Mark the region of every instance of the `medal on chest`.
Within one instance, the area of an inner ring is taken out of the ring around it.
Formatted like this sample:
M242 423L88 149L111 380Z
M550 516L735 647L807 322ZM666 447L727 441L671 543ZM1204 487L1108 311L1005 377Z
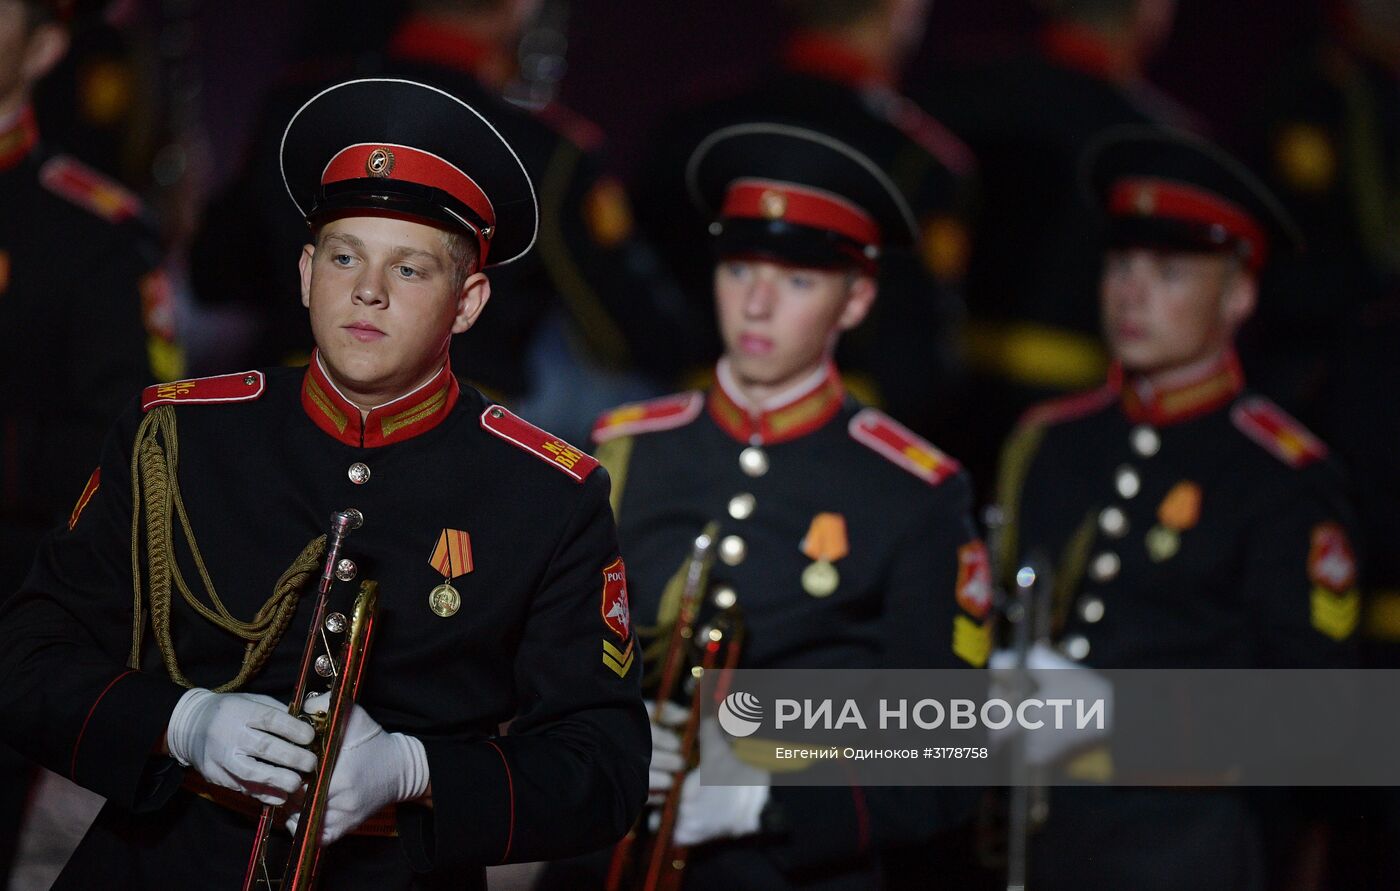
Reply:
M845 519L840 513L824 513L816 514L800 545L801 552L813 561L801 572L802 589L812 597L825 598L834 593L840 582L840 575L833 563L849 553Z
M429 562L444 578L443 583L434 587L429 594L428 605L435 614L443 618L449 618L457 613L461 605L461 595L451 583L454 579L472 571L473 565L469 533L461 530L443 529L440 535Z

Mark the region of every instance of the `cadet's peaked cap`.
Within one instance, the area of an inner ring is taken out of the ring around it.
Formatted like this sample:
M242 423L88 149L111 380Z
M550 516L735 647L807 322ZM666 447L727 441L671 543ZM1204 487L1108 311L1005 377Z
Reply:
M773 122L755 122L726 127L709 135L695 149L687 167L687 182L696 205L715 220L710 226L720 255L754 254L819 268L854 265L871 271L885 246L908 246L916 239L914 217L902 193L870 158L838 139L808 128Z
M476 238L483 266L503 265L525 255L535 240L538 214L533 185L517 155L492 124L468 104L437 88L407 80L375 78L348 81L323 90L293 114L281 143L281 170L286 187L299 211L311 223L360 211L413 218L468 234Z
M1140 245L1199 251L1236 251L1254 271L1263 267L1271 251L1292 254L1302 250L1302 240L1295 224L1272 193L1242 164L1217 147L1188 134L1159 127L1136 125L1108 129L1087 149L1083 161L1083 181L1092 199L1107 215L1110 243L1121 246Z

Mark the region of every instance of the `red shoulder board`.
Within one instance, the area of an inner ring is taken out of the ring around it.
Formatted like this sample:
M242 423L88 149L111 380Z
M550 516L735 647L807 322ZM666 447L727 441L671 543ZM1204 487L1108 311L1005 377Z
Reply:
M265 392L265 379L262 371L248 371L238 373L191 379L153 385L144 389L142 396L142 409L145 413L155 406L170 404L203 404L232 403L256 400Z
M1256 396L1241 400L1231 411L1231 420L1244 434L1292 468L1300 469L1326 457L1328 453L1326 445L1297 421L1268 399Z
M961 470L959 463L910 430L876 409L864 408L851 419L848 428L852 437L894 463L932 485L937 485Z
M911 99L888 90L881 89L867 92L867 104L875 106L904 136L927 152L956 177L967 177L976 172L977 163L972 149L943 124L925 111Z
M591 437L594 442L600 444L623 436L671 429L682 426L694 420L700 414L704 401L703 394L697 390L630 404L607 411L599 417L592 428Z
M561 135L586 152L596 151L605 141L603 130L596 124L569 108L556 101L551 101L536 112L536 116Z
M1095 390L1073 394L1034 405L1023 414L1018 422L1018 426L1042 425L1064 422L1088 415L1109 405L1117 398L1117 392L1111 387L1101 387Z
M598 461L570 444L533 425L500 406L492 404L481 415L481 426L490 433L534 455L565 473L580 483L599 465Z
M58 155L44 163L39 172L40 182L52 192L113 223L120 223L138 216L142 210L141 201L134 193L103 174L66 155Z

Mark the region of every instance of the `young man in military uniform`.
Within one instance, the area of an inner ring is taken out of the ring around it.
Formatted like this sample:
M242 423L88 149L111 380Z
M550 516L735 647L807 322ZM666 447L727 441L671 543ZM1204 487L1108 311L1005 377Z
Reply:
M929 4L902 0L783 0L780 5L790 29L772 63L741 87L676 110L658 127L642 166L643 185L637 190L639 219L674 271L700 315L711 299L711 267L704 246L709 219L688 205L684 166L700 141L721 127L750 121L781 121L829 133L862 152L887 172L908 202L919 230L913 248L884 258L877 273L881 297L863 324L842 339L838 354L844 382L860 397L881 407L924 436L934 436L949 424L961 382L957 335L963 308L959 289L969 248L963 218L968 209L974 164L971 151L943 125L897 91L900 72L922 38ZM706 338L707 360L722 351L722 340L716 331Z
M193 247L192 283L200 300L248 305L265 324L251 350L258 362L285 362L311 348L311 333L284 293L268 285L301 237L290 224L271 213L282 193L275 162L282 123L295 108L333 79L353 74L405 78L438 86L485 112L517 151L536 186L541 212L539 237L532 253L498 270L496 283L512 294L511 305L496 308L484 319L471 347L454 349L453 366L461 378L499 398L518 402L566 382L536 379L543 373L531 365L531 347L551 318L562 319L578 346L584 373L600 369L635 371L668 381L684 367L688 311L648 246L634 234L627 196L620 183L604 171L603 134L593 125L555 104L535 112L506 102L501 95L514 74L516 48L539 5L535 0L414 0L381 51L366 58L334 60L308 76L306 65L270 95L240 175L211 203L211 211ZM595 401L590 410L572 404L565 412L581 438L593 416L611 402ZM602 398L579 392L579 403ZM228 244L247 245L245 250L229 252Z
M8 596L19 585L45 532L68 515L73 494L97 458L102 435L132 395L161 374L181 375L168 284L159 266L160 250L138 198L122 186L42 141L31 100L36 86L66 55L77 2L0 0L0 247L0 321L10 336L0 359L0 385L7 395L0 416L5 446L0 452L0 597ZM12 848L33 769L0 745L0 883L9 873Z
M382 593L374 640L329 792L321 884L334 888L484 887L483 864L565 855L607 845L627 830L643 799L648 736L635 673L612 670L599 653L631 630L600 619L600 609L627 600L608 501L609 480L592 459L458 384L447 363L450 342L474 324L491 294L481 267L519 257L535 239L536 209L530 180L509 145L475 110L444 92L405 80L358 80L328 88L296 112L283 140L283 176L314 237L301 256L301 286L319 346L308 368L256 371L154 386L121 418L67 525L48 540L19 594L0 611L0 700L8 742L109 799L56 887L235 887L245 874L259 803L279 804L296 795L317 758L307 750L311 728L287 714L312 605L303 592L321 573L322 536L331 512L354 508L361 517L333 570L340 582L377 579ZM332 589L332 608L348 613L349 590Z
M617 481L612 500L633 575L634 606L647 652L666 647L681 591L674 574L709 521L720 522L708 607L743 611L741 668L893 668L981 666L988 655L989 572L984 548L970 523L970 485L955 461L890 418L846 395L831 356L840 336L860 322L876 300L876 270L885 250L908 246L915 226L904 197L868 157L824 133L781 124L757 123L723 128L702 142L689 163L689 179L696 202L713 220L715 305L726 348L712 388L619 408L603 416L593 430L598 455ZM765 765L748 766L749 786L702 786L695 771L685 780L674 841L693 848L684 887L765 888L871 888L880 882L883 849L959 825L969 811L967 794L959 790L785 787L772 785ZM669 702L653 732L652 793L664 792L681 765ZM701 729L700 758L730 758L723 736ZM560 865L550 887L586 887Z
M1032 661L1104 668L1223 668L1334 667L1350 665L1359 610L1349 508L1324 444L1267 399L1248 390L1233 349L1234 335L1255 309L1259 275L1271 253L1295 249L1292 226L1270 194L1238 163L1207 144L1168 130L1132 127L1111 132L1090 156L1088 170L1110 234L1100 288L1104 332L1114 361L1108 383L1098 390L1040 406L1027 413L1004 451L998 493L1007 515L1002 566L1011 568L1040 551L1054 561L1053 641L1038 643ZM1053 789L1048 822L1032 851L1033 885L1044 889L1249 889L1261 887L1260 822L1238 790ZM1112 777L1102 759L1069 765L1071 775Z

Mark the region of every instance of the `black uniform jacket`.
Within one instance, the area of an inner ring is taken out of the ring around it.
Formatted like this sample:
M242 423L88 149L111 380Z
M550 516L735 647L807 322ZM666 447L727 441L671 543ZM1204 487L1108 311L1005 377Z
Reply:
M689 554L694 538L711 519L720 521L718 557L711 574L711 589L732 588L743 616L745 633L740 668L963 668L984 663L987 646L985 552L969 518L970 486L956 462L888 417L845 396L834 368L761 408L751 408L740 398L722 361L715 388L622 408L604 416L595 429L599 457L615 476L614 503L630 572L638 628L656 627L666 585ZM794 887L820 877L822 887L868 887L877 880L879 848L922 839L965 819L967 790L774 787L771 800L785 829L738 842L711 844L696 852L687 874L687 887ZM814 556L827 558L838 573L834 591L812 583Z
M134 392L152 382L151 357L179 362L173 351L168 291L157 267L159 245L141 218L142 206L132 193L72 158L46 150L26 110L0 136L0 320L9 338L0 355L0 385L9 396L0 412L0 532L0 595L8 595L19 585L43 533L66 516L74 494L98 457L102 436ZM163 333L148 336L146 320Z
M65 886L236 887L249 852L250 822L181 788L176 763L153 755L182 689L171 681L147 626L138 669L126 665L132 644L133 503L131 450L138 424L166 410L178 425L178 482L191 530L219 599L235 618L250 619L306 544L325 531L331 511L354 507L365 517L344 545L360 579L379 581L381 605L359 701L383 727L421 738L428 757L433 806L399 806L396 839L350 837L327 850L325 888L484 886L482 865L575 853L606 845L626 831L644 798L649 739L635 671L617 673L600 654L625 635L600 617L603 596L625 600L625 585L604 583L618 556L606 476L589 457L458 385L450 372L361 419L313 360L310 370L277 369L152 387L118 424L69 527L47 539L29 579L0 614L0 694L5 739L46 766L107 797L109 804L68 866ZM213 687L235 676L245 644L197 615L176 592L170 622L178 667L197 685ZM293 688L312 603L306 596L267 666L242 688L286 700ZM177 519L174 550L179 570L205 603L211 603ZM429 592L448 579L460 595L460 608L446 616L430 607ZM339 584L331 602L347 612L354 585ZM137 562L145 580L153 573L144 552Z
M1351 515L1340 479L1320 441L1270 401L1245 389L1238 364L1232 356L1171 388L1150 392L1114 371L1106 388L1034 408L1021 423L1002 457L1000 496L1009 516L1000 564L1009 573L1029 558L1052 568L1054 641L1065 655L1097 668L1269 668L1346 667L1355 663L1353 635L1360 615ZM1249 791L1236 788L1091 788L1052 788L1048 820L1031 848L1032 884L1050 891L1106 891L1121 888L1247 891L1264 887L1263 820L1278 813ZM1127 782L1137 771L1162 771L1126 745L1111 745L1069 761L1067 774L1092 783L1114 778ZM1121 714L1135 709L1171 707L1168 696L1162 702L1117 702ZM1181 746L1190 746L1190 723L1183 720Z
M1039 551L1050 559L1055 570L1055 629L1066 654L1098 668L1334 666L1348 662L1357 618L1356 559L1351 543L1352 520L1340 475L1326 460L1326 446L1265 398L1246 390L1233 355L1212 370L1172 390L1145 395L1115 376L1106 388L1034 409L1023 421L1003 457L1001 494L1013 520L1005 538L1009 567Z

